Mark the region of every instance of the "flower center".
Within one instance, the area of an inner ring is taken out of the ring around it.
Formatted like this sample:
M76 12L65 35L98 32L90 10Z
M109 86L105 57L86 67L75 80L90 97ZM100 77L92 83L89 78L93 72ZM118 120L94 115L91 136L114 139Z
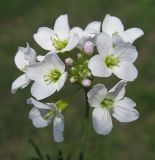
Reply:
M50 83L55 82L57 82L59 79L61 75L61 72L60 71L55 69L56 70L49 71L48 74L44 75L44 77L43 77L45 81L46 82Z
M112 69L113 67L117 66L119 62L119 58L113 55L110 55L105 58L105 63L107 66L107 67Z
M45 120L49 120L50 119L56 115L56 112L53 110L48 110L47 114L43 115L43 117Z
M101 102L101 106L104 108L108 109L109 110L113 109L113 107L114 101L112 99L106 98Z
M55 49L59 51L67 46L68 42L68 40L61 40L56 33L54 36L52 36L51 40L52 38L52 43L55 48Z

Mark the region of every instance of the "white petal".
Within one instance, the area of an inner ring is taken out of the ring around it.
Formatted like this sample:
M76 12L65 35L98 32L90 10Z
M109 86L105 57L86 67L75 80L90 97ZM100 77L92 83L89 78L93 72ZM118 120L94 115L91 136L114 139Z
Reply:
M115 105L120 106L127 106L133 108L136 106L136 103L129 98L128 97L124 97L124 98L120 100L115 102Z
M85 31L89 33L90 34L95 34L100 33L101 22L97 21L92 21L94 22L89 23L85 29Z
M128 81L134 81L136 78L138 74L138 72L135 66L131 63L124 61L120 63L119 62L119 66L114 68L113 71L113 72L118 78Z
M64 85L66 81L68 74L67 72L64 72L59 79L56 84L57 91L59 91Z
M79 27L75 27L71 29L70 33L71 35L76 34L78 34L79 38L82 38L85 34L84 30Z
M57 69L62 72L65 70L65 65L61 60L55 53L54 55L52 51L51 54L49 52L48 55L45 56L45 62L48 66L52 68L53 67L55 69Z
M54 119L53 126L53 130L54 140L59 143L60 141L61 143L64 139L63 133L64 131L64 119L62 115L60 116L56 116Z
M120 19L116 17L110 16L109 14L107 15L106 15L102 25L102 31L106 33L111 36L116 33L120 34L121 33L124 31L124 27Z
M130 102L132 101L125 99L127 100L122 100L121 102L117 102L115 105L114 109L113 110L113 115L112 113L113 117L115 117L118 121L123 122L130 122L138 119L139 118L139 114L135 108L132 108L135 106L134 102Z
M58 17L55 22L54 29L55 34L58 34L58 37L63 40L66 39L68 39L69 34L70 30L69 24L68 21L68 16L66 15L62 15Z
M47 105L36 100L32 98L28 98L30 99L27 99L27 104L33 104L36 108L43 109L49 109L51 108Z
M87 95L89 104L91 107L100 107L101 105L101 103L107 93L107 91L106 87L102 84L98 84L94 86L93 89L90 90Z
M54 33L52 29L45 27L41 27L37 30L39 31L33 36L35 41L44 49L47 50L55 50L55 49L52 44L52 39L51 41L52 36Z
M37 55L37 60L40 62L44 61L45 56L39 55L38 57Z
M29 62L25 60L25 58L23 50L22 50L20 46L18 49L18 51L15 56L15 60L14 58L15 62L15 63L18 69L22 70L21 71L25 70L26 65L30 64L28 63ZM23 47L22 46L22 48L23 48Z
M42 128L48 126L48 124L51 122L48 120L44 120L40 113L40 111L35 107L33 107L30 112L29 114L29 118L32 120L33 124L36 128Z
M116 84L113 88L108 91L107 97L114 99L115 101L119 100L123 98L125 94L125 91L126 81L122 80Z
M113 55L114 54L118 56L120 61L127 61L133 63L134 63L137 58L138 54L138 53L135 47L128 43L121 43L121 44L116 46L114 49Z
M106 55L111 54L113 51L112 38L110 38L107 34L103 33L102 33L98 35L97 36L96 41L97 49L99 53L103 58L103 60L105 56L106 58Z
M113 35L112 38L113 45L114 49L117 45L123 44L121 43L125 43L121 36L117 35Z
M35 64L33 64L28 66L26 73L26 75L27 75L29 79L34 80L42 79L45 74L49 72L48 71L51 69L52 70L54 68L52 64L50 64L43 62L39 62Z
M26 48L22 47L20 47L21 51L23 51L25 60L26 60L30 63L28 64L31 64L36 62L36 53L34 49L30 47L28 43L27 42L27 47Z
M75 48L77 45L79 41L79 38L77 34L75 34L71 35L71 37L69 39L67 46L63 49L62 48L61 52L66 52L71 50Z
M88 63L88 67L91 71L94 76L101 77L109 77L112 73L107 67L104 63L104 60L98 55L93 56L91 59L90 59Z
M31 88L31 92L32 96L34 96L37 100L41 100L48 97L53 94L56 90L56 86L55 83L51 83L49 84L47 83L43 80L38 80L40 81L35 81Z
M133 28L126 30L123 34L122 32L122 36L124 40L124 41L132 43L137 39L142 36L144 35L144 33L141 29L137 28Z
M30 81L26 76L24 73L23 75L22 75L15 80L12 85L11 92L11 93L15 94L13 93L17 93L16 92L19 88L23 88L22 89L26 87L30 82Z
M103 108L95 108L92 114L93 126L95 130L98 134L106 135L110 133L112 129L112 127L113 127L110 113L107 109Z

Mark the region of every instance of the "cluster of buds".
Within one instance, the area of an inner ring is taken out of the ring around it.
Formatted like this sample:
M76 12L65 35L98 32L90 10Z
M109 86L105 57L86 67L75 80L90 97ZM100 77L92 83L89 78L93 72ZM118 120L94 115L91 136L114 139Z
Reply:
M88 56L81 54L83 53L78 53L77 56L76 60L74 60L74 63L72 63L69 74L70 76L70 82L72 83L76 83L81 85L85 87L90 87L91 85L91 81L93 77L92 76L90 69L88 67L88 59L86 57ZM65 60L66 61L68 58Z
M77 27L70 28L67 15L62 15L57 18L53 29L46 27L40 27L37 32L33 35L34 39L39 46L48 51L46 55L41 56L40 54L38 57L36 51L27 44L27 47L19 47L15 57L15 63L18 69L24 73L14 81L12 85L12 93L15 93L19 89L24 88L33 82L31 89L31 95L34 97L28 99L26 103L34 105L29 114L29 117L35 127L40 128L45 127L53 121L53 135L56 142L63 142L64 122L64 118L63 114L69 104L66 101L59 99L54 103L42 103L40 101L51 96L56 92L60 91L66 83L67 80L70 80L71 84L77 84L86 91L87 99L89 106L90 107L94 108L92 112L92 121L95 131L99 134L106 135L110 133L113 127L112 120L112 116L121 122L130 122L136 120L139 116L139 114L135 108L136 104L131 99L124 97L125 93L125 87L127 83L133 81L137 78L138 72L134 64L137 58L138 54L135 46L133 46L133 42L144 34L142 30L138 28L132 28L124 31L124 26L119 18L108 15L105 16L102 24L98 21L94 21L88 24L85 29ZM107 78L111 76L113 74L119 79L120 79L118 83L108 91L104 84L97 84L93 86L93 80L98 77L103 78Z

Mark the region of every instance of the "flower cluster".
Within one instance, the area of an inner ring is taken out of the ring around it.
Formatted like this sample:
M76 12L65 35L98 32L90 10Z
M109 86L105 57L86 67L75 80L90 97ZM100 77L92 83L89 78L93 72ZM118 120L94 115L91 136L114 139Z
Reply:
M12 93L15 93L18 89L27 87L32 81L31 93L34 98L29 98L26 102L33 105L28 117L31 119L34 126L38 128L46 127L48 125L53 121L53 135L56 142L63 142L64 122L64 118L63 114L69 103L60 99L55 102L45 104L39 101L48 97L61 90L67 80L69 80L71 84L77 84L83 88L87 88L87 99L89 106L94 108L92 115L93 127L98 134L106 135L110 133L113 127L111 115L119 121L122 122L130 122L135 120L139 117L139 113L135 109L136 104L131 99L124 97L125 93L125 87L129 81L133 81L136 79L138 72L134 64L135 60L137 59L138 53L133 43L138 38L144 34L142 30L138 28L132 28L124 31L124 27L119 18L108 15L106 15L102 23L98 21L94 21L88 24L84 30L79 27L70 28L67 15L61 15L55 20L54 30L47 27L40 27L33 37L37 44L44 49L48 51L46 55L41 55L37 56L35 50L30 47L28 42L26 48L20 46L15 56L15 63L18 69L25 72L12 83ZM113 74L121 80L112 88L108 91L104 84L97 84L93 86L93 81L95 77L109 77Z

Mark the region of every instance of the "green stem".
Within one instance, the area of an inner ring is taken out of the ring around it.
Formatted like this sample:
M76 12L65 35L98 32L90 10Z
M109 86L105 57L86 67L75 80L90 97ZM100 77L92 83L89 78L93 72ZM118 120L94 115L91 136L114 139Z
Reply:
M87 94L90 88L84 88L85 98L85 107L84 122L84 127L83 132L82 143L81 147L80 160L83 160L84 158L85 147L86 143L87 133L88 128L89 116L89 105L87 97Z

